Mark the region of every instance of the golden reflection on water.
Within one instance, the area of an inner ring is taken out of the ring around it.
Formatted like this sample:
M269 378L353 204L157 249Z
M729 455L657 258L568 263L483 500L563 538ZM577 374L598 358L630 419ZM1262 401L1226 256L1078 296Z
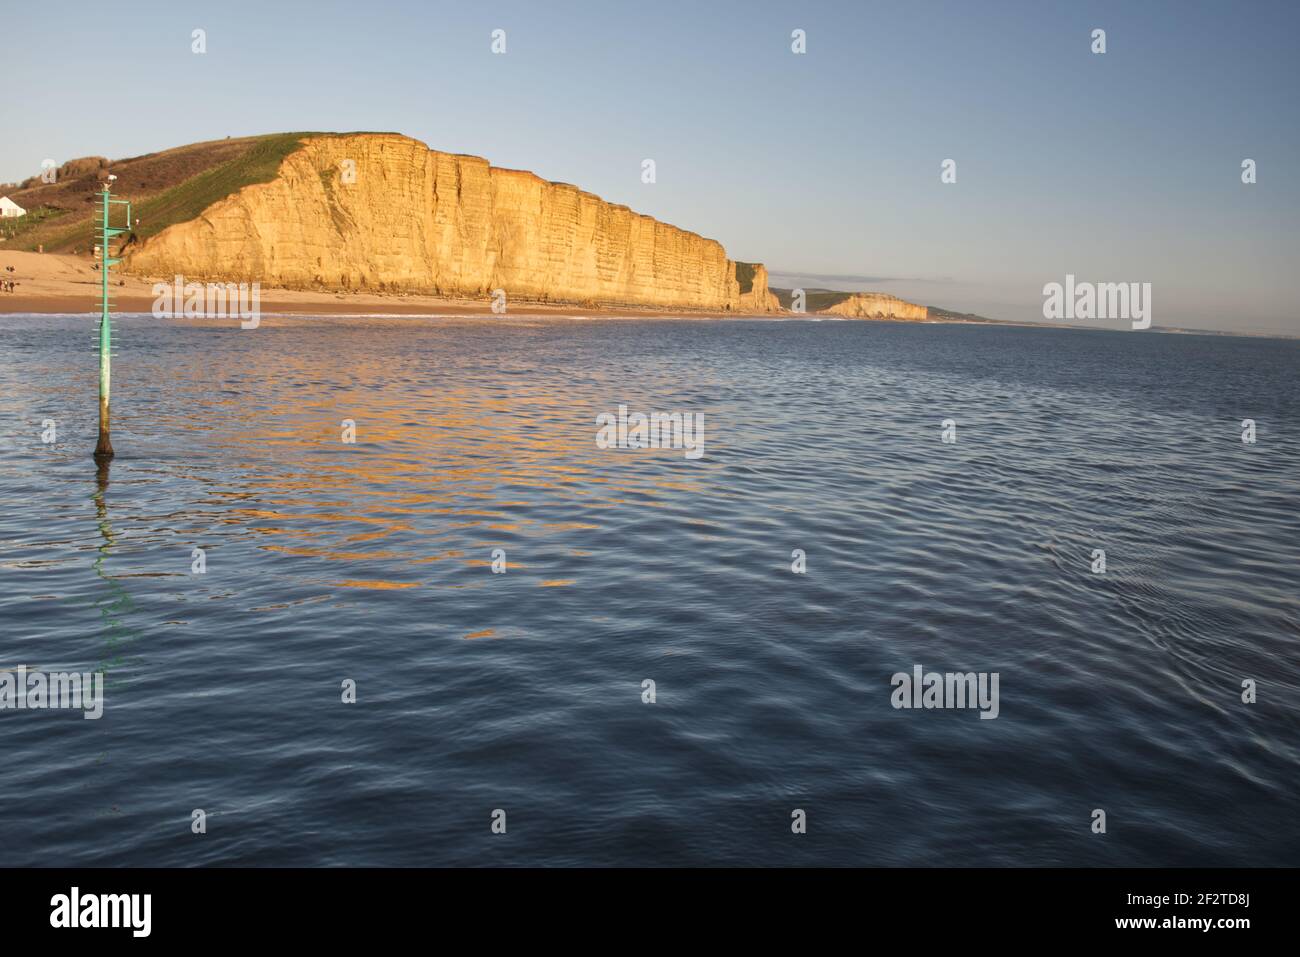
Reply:
M331 583L336 587L359 588L382 590L414 588L420 586L417 582L367 581L353 580L351 581L340 581Z
M222 367L198 350L162 367L172 379L157 386L178 396L179 418L196 405L207 407L202 415L189 415L193 440L221 460L216 479L200 462L179 465L177 470L205 486L199 507L211 507L217 522L234 524L266 539L257 546L270 553L341 564L382 563L381 574L322 575L318 583L335 588L382 590L462 586L420 572L447 562L482 569L496 546L517 553L524 541L563 541L569 556L587 555L582 540L604 527L597 517L604 509L659 509L668 497L681 500L700 490L710 466L683 462L680 450L601 450L595 446L595 415L626 401L631 408L655 409L652 393L637 402L635 375L584 371L572 378L553 368L530 369L527 349L512 343L500 367L485 363L481 341L466 359L462 336L484 335L483 320L355 320L341 327L326 320L271 318L254 348L249 333L236 336L238 368ZM531 334L536 324L489 322L494 336ZM570 587L577 577L540 577L539 587ZM509 554L510 572L530 571L523 555ZM355 421L355 445L342 441L343 420ZM650 469L634 468L633 456L663 460Z

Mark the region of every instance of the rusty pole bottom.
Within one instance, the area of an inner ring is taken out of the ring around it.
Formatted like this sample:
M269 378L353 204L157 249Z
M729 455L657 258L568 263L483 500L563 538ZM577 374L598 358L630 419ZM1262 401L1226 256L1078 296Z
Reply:
M111 432L108 420L108 407L106 401L101 400L100 407L100 425L98 441L94 454L94 459L111 459L115 454L111 443L110 432Z

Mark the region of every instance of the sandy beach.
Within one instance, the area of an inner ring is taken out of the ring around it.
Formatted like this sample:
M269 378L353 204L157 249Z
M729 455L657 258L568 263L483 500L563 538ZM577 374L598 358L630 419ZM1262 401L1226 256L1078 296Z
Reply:
M0 246L0 278L17 283L14 292L0 292L0 314L99 314L100 277L91 256L4 250ZM262 287L259 294L263 314L297 314L336 315L366 313L401 315L437 314L458 315L493 315L489 298L479 301L431 296L294 290ZM689 309L668 311L627 306L598 307L587 305L513 300L509 305L509 314L686 318L738 318L771 319L784 315L754 315ZM153 284L159 281L171 282L172 277L139 277L113 272L114 313L151 312L154 303Z

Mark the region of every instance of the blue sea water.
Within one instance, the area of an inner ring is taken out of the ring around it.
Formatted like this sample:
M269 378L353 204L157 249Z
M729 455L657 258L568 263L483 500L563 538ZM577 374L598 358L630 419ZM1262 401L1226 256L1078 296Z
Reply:
M53 710L0 710L0 865L1298 865L1300 853L1300 341L942 324L534 318L265 318L256 331L230 323L120 320L114 374L115 461L97 473L94 322L84 317L0 316L0 668L107 672L104 717ZM999 673L999 714L892 707L892 674L924 670ZM596 415L628 410L704 414L704 454L596 447ZM793 810L806 812L807 834L791 833ZM206 812L207 833L191 833L193 810ZM1106 550L1106 573L1092 573L1094 549ZM491 832L494 810L506 811L506 834ZM1257 422L1257 442L1240 440L1246 418ZM1106 833L1092 833L1094 809L1106 811ZM794 549L806 553L806 574L791 571ZM956 442L942 442L942 420L956 422Z

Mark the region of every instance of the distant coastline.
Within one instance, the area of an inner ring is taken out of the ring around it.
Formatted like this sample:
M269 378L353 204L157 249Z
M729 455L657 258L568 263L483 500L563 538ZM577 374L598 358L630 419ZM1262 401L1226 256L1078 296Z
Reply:
M260 309L264 315L377 316L415 316L434 315L495 318L528 316L539 317L710 319L785 321L906 322L910 324L995 325L1091 331L1121 331L1095 325L1005 320L928 305L926 319L910 319L837 315L820 311L826 304L816 297L827 290L808 290L808 312L798 313L787 310L791 289L772 289L784 308L779 312L753 312L554 301L512 300L504 317L494 313L489 299L452 298L417 294L349 292L262 288ZM14 292L0 292L0 314L83 315L97 319L98 273L89 254L39 253L0 249L0 270L11 264L15 272L2 274L17 284ZM114 313L151 313L155 299L151 289L156 278L124 275L115 277ZM1147 332L1293 340L1300 336L1275 333L1154 326ZM836 293L840 299L863 294Z
M39 253L0 249L0 267L13 266L15 272L3 274L17 283L14 293L0 293L0 313L65 314L98 314L96 303L99 279L94 260L88 253ZM264 314L376 314L409 315L436 313L454 315L494 315L490 298L475 299L404 293L290 289L262 286L261 309ZM648 306L624 303L602 303L514 298L507 302L507 315L561 315L631 317L798 319L802 314L786 311L754 312L683 307ZM114 274L114 311L118 313L151 313L155 299L152 289L156 281L171 281L171 277L148 277ZM827 315L818 318L834 319L846 317ZM807 318L814 318L811 307ZM953 321L968 321L954 316Z

